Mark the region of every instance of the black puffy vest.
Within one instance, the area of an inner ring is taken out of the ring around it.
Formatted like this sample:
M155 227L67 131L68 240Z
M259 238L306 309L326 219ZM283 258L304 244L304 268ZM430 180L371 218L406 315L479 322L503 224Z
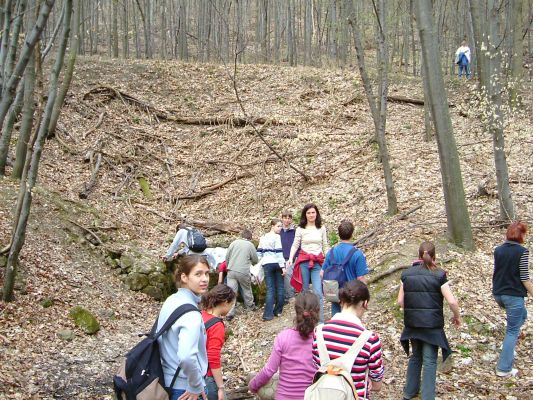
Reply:
M526 248L516 242L511 241L507 241L495 249L494 256L493 289L493 295L507 295L521 297L527 297L527 291L520 278L520 270L519 268L520 260L526 249Z
M415 328L444 328L443 302L443 296L441 292L441 286L447 282L446 273L441 269L429 270L417 263L402 273L401 279L403 284L404 294L404 323L406 327Z

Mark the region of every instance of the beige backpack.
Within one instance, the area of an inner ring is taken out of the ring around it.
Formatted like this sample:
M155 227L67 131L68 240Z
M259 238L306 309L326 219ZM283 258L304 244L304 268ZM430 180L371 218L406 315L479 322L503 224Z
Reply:
M305 390L304 400L328 400L332 399L339 400L359 400L351 375L351 370L357 356L371 335L371 331L365 329L345 354L338 358L331 360L327 351L322 331L323 325L319 325L316 330L316 337L321 366L319 367L314 376L313 384Z

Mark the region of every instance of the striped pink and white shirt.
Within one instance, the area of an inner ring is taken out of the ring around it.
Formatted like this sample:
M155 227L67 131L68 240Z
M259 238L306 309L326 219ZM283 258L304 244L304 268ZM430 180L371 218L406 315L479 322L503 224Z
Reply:
M322 329L327 350L331 360L335 359L345 354L365 328L358 317L351 313L347 312L342 312L336 314L333 318L325 323ZM351 371L351 375L357 392L360 399L369 399L368 386L368 382L366 382L366 372L368 368L368 374L370 379L377 382L382 380L384 373L384 368L382 358L382 348L380 339L376 333L372 333L368 340L356 358ZM317 367L320 365L320 361L317 347L316 336L313 341L313 359Z

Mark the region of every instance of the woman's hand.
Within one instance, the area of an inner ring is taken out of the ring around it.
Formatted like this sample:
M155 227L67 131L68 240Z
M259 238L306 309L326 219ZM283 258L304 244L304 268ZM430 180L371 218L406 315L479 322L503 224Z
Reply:
M222 387L218 388L218 400L225 400L226 398L225 394L224 389L225 388Z
M454 316L451 318L451 322L455 327L459 328L462 322L460 316Z
M201 399L206 400L208 399L207 396L203 390L200 394L191 393L186 391L185 393L178 398L178 400L197 400Z
M290 267L293 263L292 259L290 259L286 261L286 266L289 267Z

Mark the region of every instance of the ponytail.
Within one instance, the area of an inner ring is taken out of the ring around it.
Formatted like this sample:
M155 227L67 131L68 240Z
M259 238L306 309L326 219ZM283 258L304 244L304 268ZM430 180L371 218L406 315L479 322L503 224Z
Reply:
M418 254L420 259L423 260L424 267L430 270L435 270L437 267L434 262L435 258L435 247L432 242L426 241L420 245Z
M310 291L300 293L296 298L295 305L295 310L296 314L295 319L295 326L300 335L303 339L307 339L313 331L319 320L319 314L320 308L318 295Z

